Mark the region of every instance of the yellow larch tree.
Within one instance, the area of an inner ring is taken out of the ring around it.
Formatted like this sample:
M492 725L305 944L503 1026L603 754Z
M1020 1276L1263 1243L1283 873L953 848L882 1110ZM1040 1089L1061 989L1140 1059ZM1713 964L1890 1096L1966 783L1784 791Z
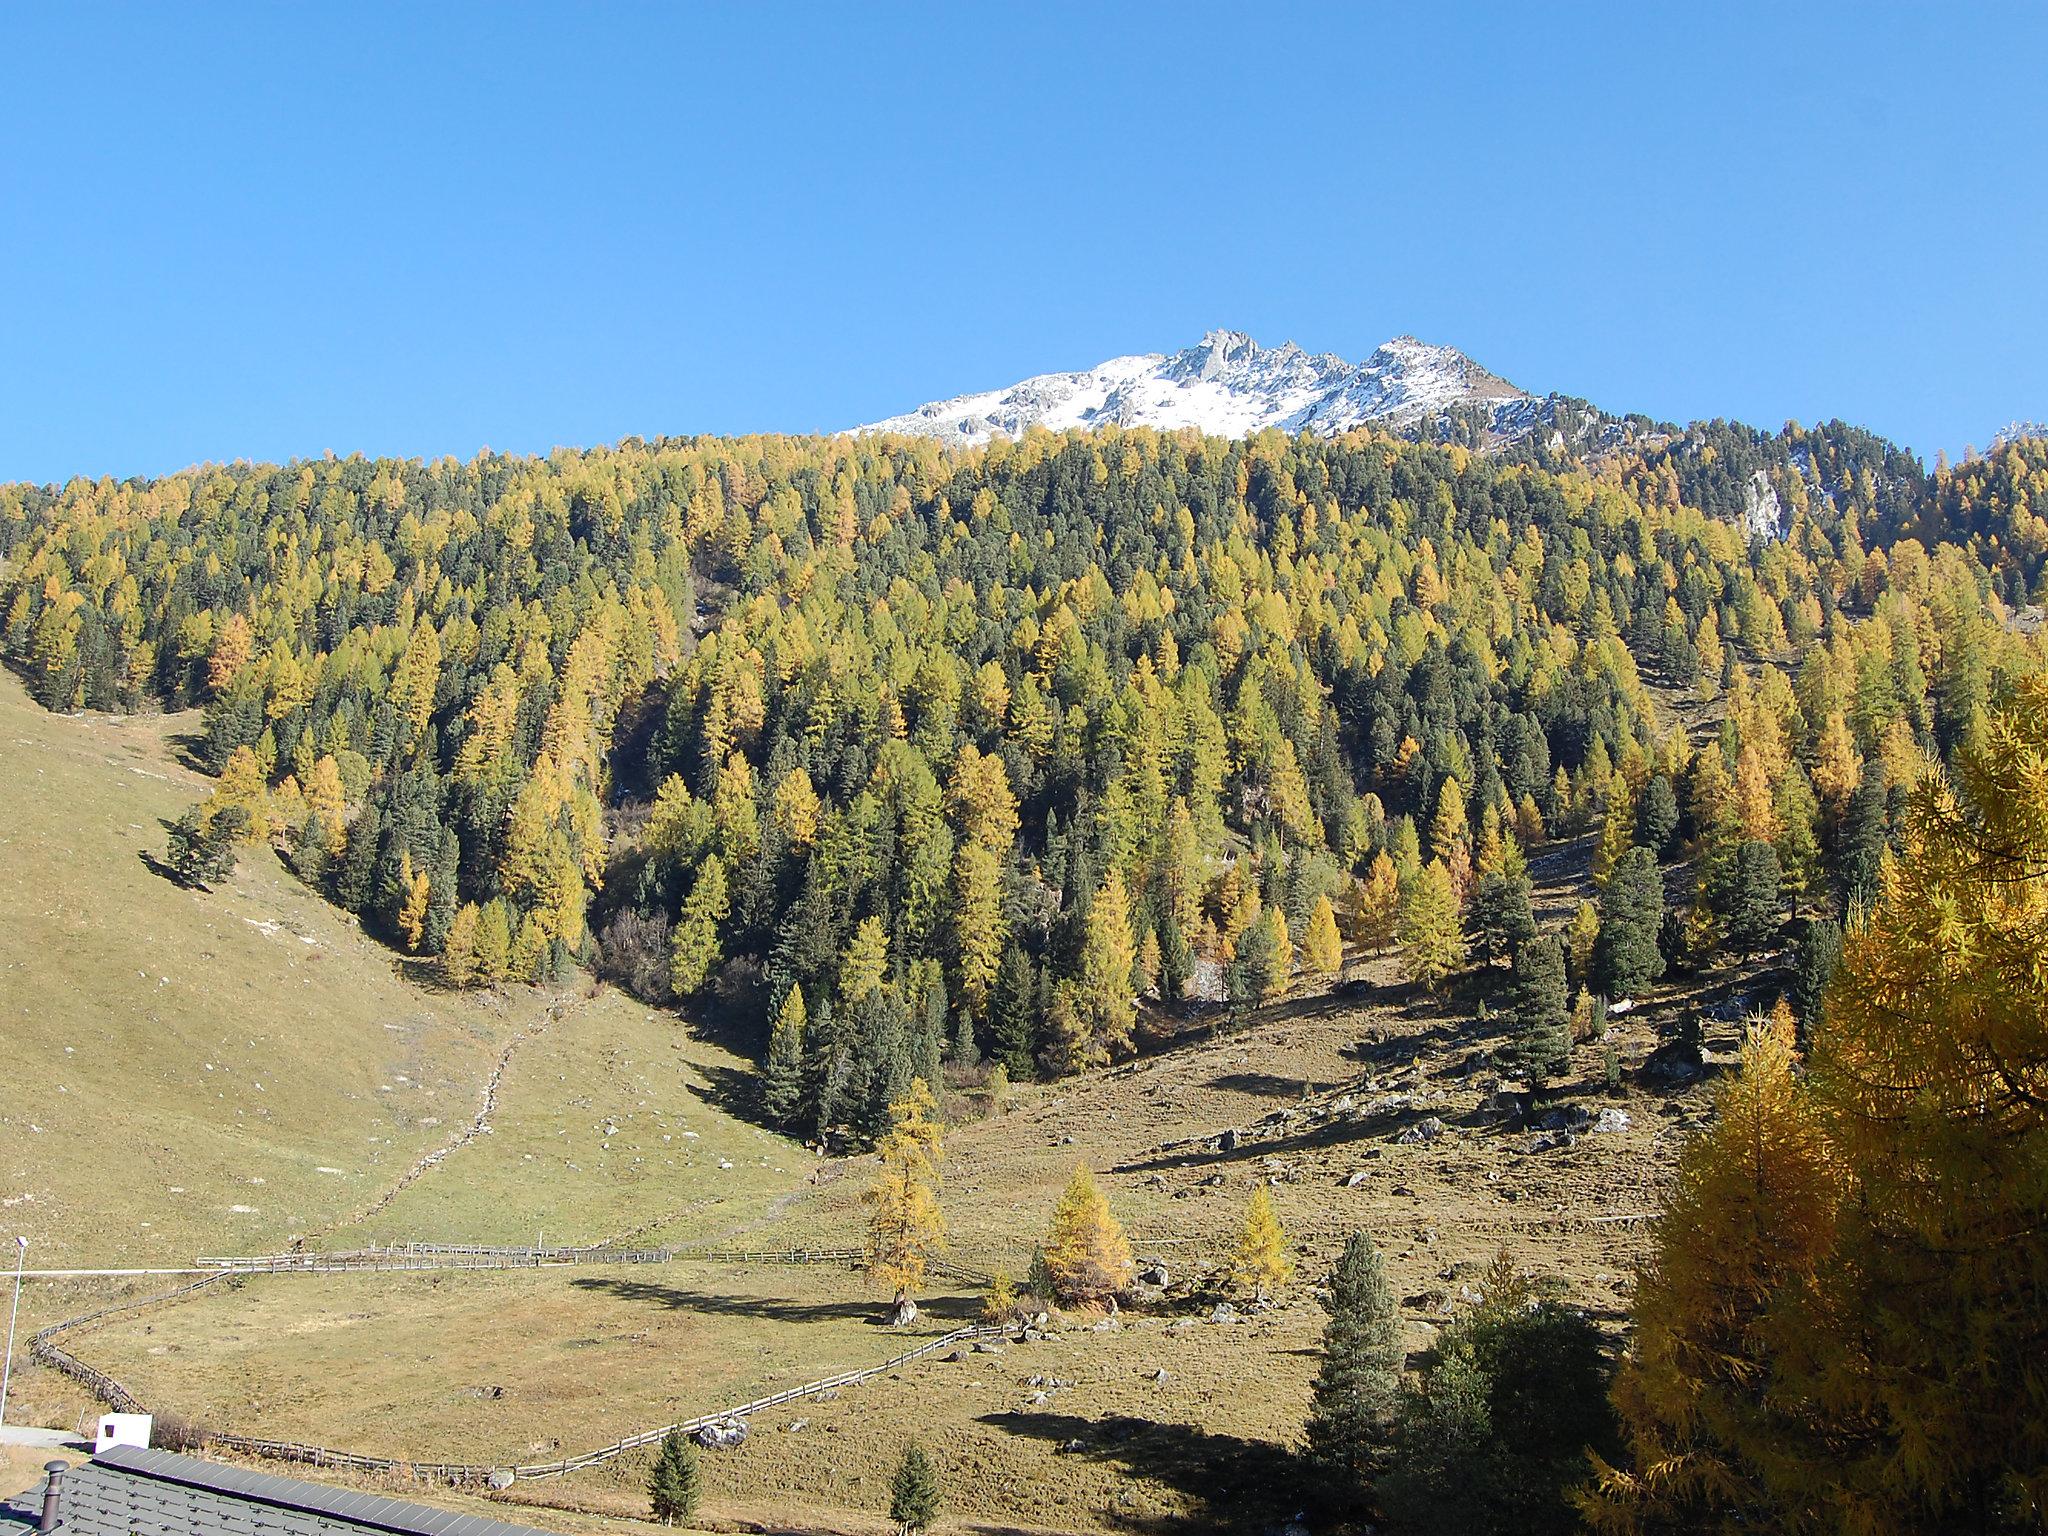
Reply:
M1087 1165L1079 1163L1056 1208L1043 1256L1058 1300L1079 1303L1101 1302L1114 1296L1127 1285L1133 1266L1130 1244Z
M1738 1073L1720 1088L1714 1127L1686 1148L1660 1228L1658 1248L1638 1278L1635 1339L1613 1388L1631 1464L1627 1471L1600 1460L1583 1508L1591 1525L1604 1533L1775 1528L1776 1500L1757 1467L1758 1451L1786 1430L1767 1400L1771 1373L1770 1309L1777 1298L1814 1274L1831 1241L1843 1183L1820 1121L1797 1081L1790 1020L1752 1023Z
M1306 967L1316 975L1330 976L1341 970L1343 962L1342 944L1334 911L1327 895L1319 895L1312 910L1304 933L1303 954Z
M948 1228L939 1202L944 1127L936 1118L936 1100L923 1078L914 1078L904 1098L890 1105L891 1126L877 1145L878 1173L865 1198L868 1207L867 1266L871 1278L894 1295L900 1320L911 1291L922 1283L930 1256L945 1248Z
M1393 860L1383 847L1375 855L1364 879L1354 881L1351 899L1350 934L1353 943L1376 954L1383 952L1393 940L1400 901L1399 878Z
M1291 1277L1295 1266L1287 1254L1285 1234L1272 1203L1269 1186L1262 1182L1255 1189L1247 1208L1244 1224L1232 1254L1229 1273L1234 1283L1252 1290L1256 1298L1262 1302Z

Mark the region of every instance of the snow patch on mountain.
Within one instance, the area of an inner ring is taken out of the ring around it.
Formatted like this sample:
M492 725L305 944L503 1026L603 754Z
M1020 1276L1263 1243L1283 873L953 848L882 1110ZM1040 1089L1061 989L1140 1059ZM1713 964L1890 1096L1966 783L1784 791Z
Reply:
M2008 444L2028 439L2048 440L2048 422L2030 421L2014 421L1999 431L1992 439L1991 448L1994 452Z
M853 430L921 435L960 445L983 444L998 432L1015 438L1033 424L1054 431L1115 425L1173 430L1190 426L1211 435L1238 437L1269 428L1329 436L1371 423L1403 432L1452 410L1473 408L1490 439L1517 439L1552 419L1545 401L1521 391L1456 350L1400 336L1384 344L1359 365L1330 354L1310 354L1291 342L1267 349L1242 332L1214 329L1197 345L1171 355L1147 354L1115 358L1089 370L1036 376L1004 389L959 396Z

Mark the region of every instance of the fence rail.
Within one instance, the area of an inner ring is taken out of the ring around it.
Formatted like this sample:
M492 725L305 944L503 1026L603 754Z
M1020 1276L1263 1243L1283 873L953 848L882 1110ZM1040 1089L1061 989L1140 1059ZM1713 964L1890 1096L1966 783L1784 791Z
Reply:
M865 1251L857 1247L762 1249L703 1247L628 1249L598 1245L541 1247L417 1242L346 1250L305 1250L263 1255L221 1255L196 1257L196 1266L236 1274L532 1268L557 1265L662 1264L682 1259L713 1263L769 1265L845 1264L856 1268L866 1261ZM934 1258L926 1265L932 1274L964 1283L984 1286L992 1283L990 1274L945 1258Z
M563 1476L660 1442L670 1433L693 1434L708 1427L744 1420L775 1407L852 1386L963 1343L1009 1335L1006 1326L974 1324L939 1335L875 1365L842 1372L723 1409L634 1433L605 1445L558 1460L509 1467L369 1455L325 1446L228 1432L208 1433L207 1445L261 1458L382 1475L402 1475L421 1482L459 1486L497 1486L509 1475L514 1480L543 1480ZM224 1270L168 1292L101 1309L51 1325L32 1337L30 1356L77 1381L115 1411L143 1412L145 1407L120 1381L55 1344L56 1337L114 1316L176 1301L239 1271Z
M108 1306L47 1326L32 1336L29 1345L30 1358L81 1383L98 1399L117 1412L141 1412L141 1405L121 1382L62 1348L54 1341L62 1335L122 1315L178 1301L228 1276L222 1271L168 1291Z
M363 1270L486 1269L532 1268L550 1265L667 1263L674 1256L670 1249L632 1249L560 1246L547 1247L413 1242L393 1245L340 1250L302 1250L271 1254L198 1256L195 1264L227 1273L321 1273Z

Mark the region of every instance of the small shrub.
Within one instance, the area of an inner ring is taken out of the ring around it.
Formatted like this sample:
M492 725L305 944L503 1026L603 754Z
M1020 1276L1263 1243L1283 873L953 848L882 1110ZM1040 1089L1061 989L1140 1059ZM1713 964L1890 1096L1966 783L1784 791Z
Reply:
M158 1412L153 1418L150 1435L150 1447L175 1453L189 1453L204 1450L210 1439L210 1431L200 1422L175 1413Z
M982 1314L985 1320L993 1324L1010 1322L1020 1310L1020 1298L1014 1282L1006 1270L998 1269L993 1276L982 1306Z

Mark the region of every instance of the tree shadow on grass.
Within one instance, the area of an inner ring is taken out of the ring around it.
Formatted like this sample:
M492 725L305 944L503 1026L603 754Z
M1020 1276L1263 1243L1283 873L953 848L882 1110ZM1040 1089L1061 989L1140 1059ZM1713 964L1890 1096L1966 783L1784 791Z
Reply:
M1279 1099L1294 1099L1302 1096L1305 1085L1305 1079L1260 1072L1237 1072L1219 1075L1206 1085L1213 1089L1238 1092Z
M214 773L207 765L202 755L205 744L204 734L200 732L178 732L167 734L164 740L174 759L182 766L192 771L213 777Z
M1209 1167L1271 1157L1283 1157L1355 1142L1382 1143L1425 1119L1438 1119L1449 1125L1469 1129L1491 1126L1497 1118L1482 1106L1458 1115L1413 1104L1364 1119L1340 1118L1323 1122L1301 1132L1266 1138L1255 1133L1241 1136L1235 1146L1226 1150L1216 1139L1195 1142L1113 1165L1109 1171L1120 1175Z
M694 1070L704 1078L704 1086L686 1082L686 1089L710 1107L730 1117L770 1129L779 1129L768 1120L761 1103L760 1080L755 1073L715 1063L692 1063Z
M983 1415L979 1422L1013 1435L1048 1441L1062 1453L1109 1466L1124 1476L1148 1480L1169 1487L1196 1502L1196 1529L1270 1531L1288 1520L1306 1503L1303 1471L1293 1455L1272 1442L1213 1432L1191 1425L1112 1415L1091 1419L1071 1414L1013 1411ZM1165 1532L1190 1529L1188 1519L1118 1511L1112 1506L1105 1518L1128 1529Z
M872 1321L880 1325L888 1306L881 1297L823 1302L802 1302L783 1298L721 1293L675 1284L605 1276L582 1276L570 1283L585 1291L608 1294L630 1303L677 1311L795 1323L816 1323L840 1321ZM935 1320L958 1324L979 1317L980 1298L947 1294L919 1300L919 1312ZM914 1347L920 1336L905 1332L906 1348Z

